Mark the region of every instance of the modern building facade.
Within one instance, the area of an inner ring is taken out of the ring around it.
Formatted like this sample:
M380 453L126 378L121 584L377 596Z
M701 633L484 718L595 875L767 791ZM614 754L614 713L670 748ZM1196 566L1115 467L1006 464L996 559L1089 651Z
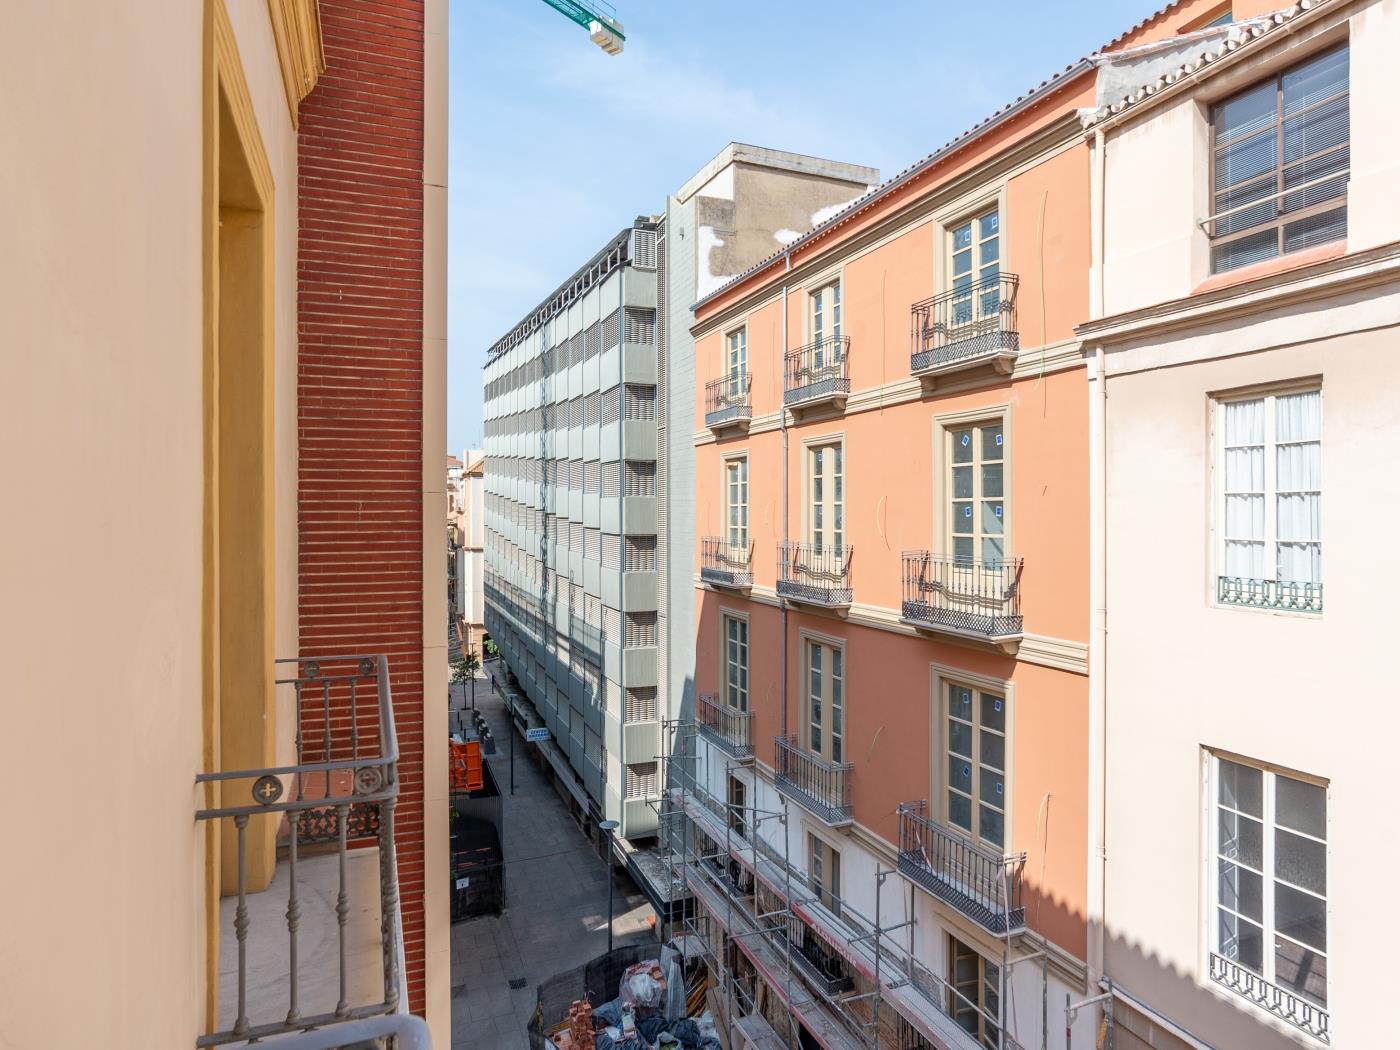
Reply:
M1396 1040L1383 959L1387 921L1367 893L1376 875L1400 864L1400 849L1383 816L1392 715L1372 701L1391 689L1384 660L1391 620L1376 584L1400 571L1394 552L1365 538L1396 501L1386 479L1400 454L1396 347L1400 317L1400 147L1393 129L1400 4L1330 0L1289 8L1130 86L1086 117L1097 181L1093 320L1078 329L1093 368L1095 605L1107 610L1093 637L1097 676L1105 693L1107 722L1094 746L1105 774L1104 972L1112 982L1118 1048L1384 1046ZM1361 733L1337 716L1354 710Z
M595 814L619 821L625 839L654 836L662 782L660 726L678 711L692 652L686 609L679 626L669 624L668 586L693 576L689 545L680 552L669 525L689 535L688 502L668 500L668 477L688 478L688 448L675 466L667 456L691 431L689 308L699 293L781 247L781 237L805 232L824 208L849 202L878 174L868 169L731 144L671 200L675 213L641 220L622 232L489 351L486 372L486 627L571 766L572 774ZM671 695L666 667L674 643L679 693Z
M454 497L456 508L455 518L456 526L459 590L455 613L467 630L467 645L478 645L485 624L484 585L485 504L484 477L485 454L479 449L468 449L463 452L464 468L458 482Z
M1097 1045L1108 1016L1102 996L1101 794L1089 748L1102 724L1092 669L1090 370L1075 326L1091 315L1095 168L1081 119L1114 85L1199 47L1237 37L1220 5L1179 3L1163 11L1041 85L696 305L696 385L720 391L713 402L696 396L696 749L694 783L676 791L689 836L679 870L696 900L695 924L745 1015L761 1014L783 1039L823 1045L986 1047ZM1144 195L1121 186L1108 200L1142 212Z
M180 0L129 7L27 4L10 12L0 50L9 95L0 126L19 163L0 174L9 209L0 288L16 369L0 390L0 429L14 456L3 542L3 628L12 650L7 728L15 747L5 770L17 846L0 879L9 908L0 960L0 1041L15 1046L191 1047L237 1043L316 1025L348 1043L417 1028L407 1011L429 1019L434 1042L447 1047L446 757L424 747L424 725L445 726L443 519L445 222L445 3ZM75 599L109 612L82 645L87 675L70 673ZM92 498L122 509L103 529L106 557L74 558L92 539L83 520ZM397 250L368 264L351 230L392 228ZM81 489L59 479L97 448L104 464Z

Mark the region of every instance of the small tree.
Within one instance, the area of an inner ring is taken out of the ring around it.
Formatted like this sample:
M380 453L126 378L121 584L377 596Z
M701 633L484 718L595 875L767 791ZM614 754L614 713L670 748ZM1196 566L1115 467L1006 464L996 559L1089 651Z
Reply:
M499 649L494 640L487 638L484 643L484 648L488 656L495 659L499 654Z
M477 674L481 666L479 657L474 652L470 652L461 662L464 668L464 678L474 678Z
M473 671L469 666L469 662L467 658L459 657L451 662L452 674L450 679L454 682L461 682L466 680L473 675Z

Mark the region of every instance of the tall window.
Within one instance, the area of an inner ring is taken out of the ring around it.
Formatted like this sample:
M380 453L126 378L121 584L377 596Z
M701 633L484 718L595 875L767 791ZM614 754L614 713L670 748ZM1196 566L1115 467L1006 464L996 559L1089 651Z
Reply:
M952 228L950 232L950 270L952 291L965 293L954 298L952 320L955 325L965 325L988 316L1000 316L1000 288L997 279L1000 270L999 211L994 208Z
M838 552L844 547L844 468L842 443L814 446L809 451L809 542L817 554L830 549Z
M946 810L948 823L1001 853L1006 847L1006 702L1003 696L950 682L947 686L947 803Z
M728 824L731 830L742 837L747 837L747 821L746 817L747 799L746 783L730 774L728 780Z
M1004 500L1006 447L1004 425L996 422L948 431L951 553L959 564L967 565L978 559L994 567L1005 557L1006 505Z
M727 343L726 375L730 394L736 394L742 392L740 387L747 372L747 358L746 329L742 327L728 334Z
M810 295L812 342L819 345L832 341L839 342L842 332L841 284L837 281L824 286Z
M1347 227L1346 197L1349 166L1349 51L1343 45L1231 97L1213 108L1213 221L1210 225L1212 272L1221 272L1346 237Z
M1321 391L1317 389L1222 401L1219 405L1220 450L1217 471L1222 521L1218 596L1223 601L1316 610L1321 608Z
M984 1047L995 1048L1000 1045L1000 1033L995 1020L999 1017L1000 967L978 954L975 950L949 934L948 969L948 1012L958 1024Z
M806 643L806 678L808 747L812 754L834 763L844 763L844 652L840 647L809 640Z
M726 537L732 555L747 557L749 537L748 476L748 458L744 457L728 460L725 465L726 498Z
M748 711L749 661L749 621L734 617L725 616L724 621L725 649L725 683L724 698L727 706L742 713Z
M1327 1002L1327 792L1324 786L1268 769L1212 755L1215 785L1214 855L1215 912L1211 940L1215 954L1325 1009Z
M840 853L822 839L809 833L809 873L813 890L821 904L829 910L838 914L840 909L841 877Z

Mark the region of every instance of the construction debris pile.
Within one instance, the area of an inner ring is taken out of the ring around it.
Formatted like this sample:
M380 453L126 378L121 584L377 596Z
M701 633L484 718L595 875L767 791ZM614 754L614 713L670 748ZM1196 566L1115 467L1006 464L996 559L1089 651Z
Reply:
M645 959L628 966L622 973L615 998L594 1006L585 998L572 1001L566 1018L544 1037L544 1050L724 1050L710 1012L704 1008L707 977L705 968L698 959L687 960L674 944L662 948L660 958Z

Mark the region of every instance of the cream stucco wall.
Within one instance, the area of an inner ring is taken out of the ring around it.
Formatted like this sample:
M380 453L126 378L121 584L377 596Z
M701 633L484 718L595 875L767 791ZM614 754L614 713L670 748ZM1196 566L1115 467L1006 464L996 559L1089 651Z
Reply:
M1334 43L1350 39L1350 103L1352 172L1348 195L1348 250L1357 251L1400 239L1400 203L1394 191L1400 176L1400 138L1394 134L1393 101L1400 87L1394 57L1400 45L1400 0L1377 0L1365 5L1334 0L1297 27L1278 30L1222 63L1196 90L1181 89L1174 97L1156 104L1145 104L1106 131L1104 212L1104 312L1110 316L1187 296L1210 276L1208 240L1197 223L1212 212L1208 182L1210 102L1219 100Z
M0 556L0 624L7 650L6 759L0 781L10 804L7 829L12 847L0 869L0 893L7 902L0 962L0 1046L190 1046L204 1019L203 831L195 824L195 776L201 764L202 443L202 185L203 3L151 0L136 19L122 5L24 4L7 11L0 47L0 133L12 162L0 166L6 249L0 256L0 308L5 318L5 382L0 383L0 440L6 449L5 511ZM229 4L239 51L276 186L277 639L280 649L295 640L295 142L264 4Z
M1109 352L1107 427L1108 729L1107 752L1107 970L1115 980L1215 1046L1295 1046L1284 1027L1212 990L1204 973L1210 898L1204 831L1209 814L1202 784L1202 749L1214 747L1328 779L1329 995L1335 1046L1374 1046L1392 1026L1380 956L1386 944L1378 875L1400 866L1400 843L1383 831L1392 738L1400 724L1391 704L1392 676L1384 658L1395 616L1383 581L1400 574L1400 554L1376 534L1400 509L1400 497L1384 480L1400 474L1400 423L1394 412L1400 365L1394 353L1400 320L1400 276L1391 262L1389 282L1302 304L1295 294L1250 316L1205 322L1177 336L1144 338ZM1218 606L1212 595L1218 561L1211 529L1214 486L1208 409L1212 392L1319 376L1323 393L1322 524L1325 609L1321 615L1273 613Z

